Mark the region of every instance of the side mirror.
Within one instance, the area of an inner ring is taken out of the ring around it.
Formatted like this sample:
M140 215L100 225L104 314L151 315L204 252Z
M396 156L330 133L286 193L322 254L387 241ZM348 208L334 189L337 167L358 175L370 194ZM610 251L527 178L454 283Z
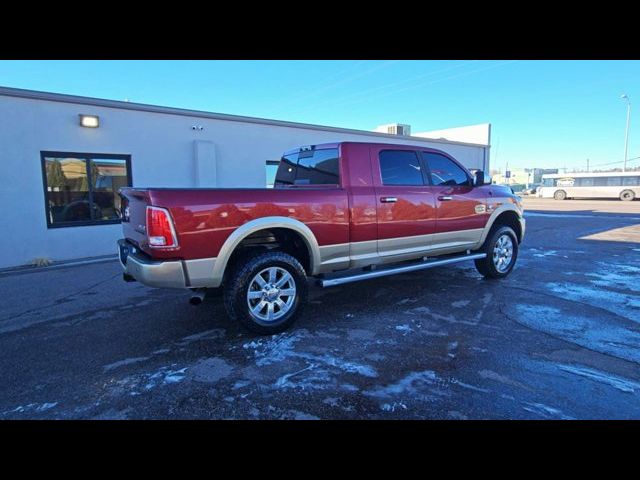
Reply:
M487 174L483 171L481 170L477 170L474 175L474 186L479 187L479 186L488 185L492 184L492 180L491 176Z

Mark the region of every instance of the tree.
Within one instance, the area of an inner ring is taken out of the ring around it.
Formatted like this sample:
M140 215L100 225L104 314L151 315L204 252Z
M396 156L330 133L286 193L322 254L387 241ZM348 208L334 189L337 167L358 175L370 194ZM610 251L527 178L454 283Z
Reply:
M91 173L91 184L94 188L96 185L98 174L98 168L93 161L94 160L89 160L89 165L88 167ZM89 191L87 180L87 175L81 177L79 188L80 191Z
M67 179L65 175L60 162L57 158L52 161L47 163L46 167L47 183L48 187L60 189L66 185Z

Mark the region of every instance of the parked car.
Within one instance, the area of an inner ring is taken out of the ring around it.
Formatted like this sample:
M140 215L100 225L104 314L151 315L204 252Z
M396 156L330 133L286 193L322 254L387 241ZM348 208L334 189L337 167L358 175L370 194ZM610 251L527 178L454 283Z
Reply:
M307 298L307 277L312 277L323 287L472 260L481 274L489 278L504 278L513 270L525 231L522 204L508 188L491 184L491 179L480 170L474 176L450 155L441 151L409 145L345 142L298 148L283 154L273 189L121 188L123 239L118 241L125 281L137 280L152 287L193 289L193 304L202 299L207 289L221 288L227 315L252 330L264 334L272 334L288 328L301 311Z
M519 194L523 194L523 193L526 189L526 185L524 184L501 184L501 186L508 188L513 192L511 193Z
M539 183L532 183L527 187L522 190L521 194L528 195L536 195L537 191L537 189L543 184Z

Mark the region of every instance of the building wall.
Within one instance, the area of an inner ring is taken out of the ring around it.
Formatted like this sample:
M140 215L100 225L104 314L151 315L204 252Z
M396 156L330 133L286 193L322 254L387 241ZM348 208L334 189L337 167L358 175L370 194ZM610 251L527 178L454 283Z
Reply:
M510 178L505 178L505 171L499 171L491 177L496 184L513 185L528 185L529 183L533 183L533 173L526 169L518 168L509 168L510 174Z
M491 125L489 123L458 127L446 129L423 132L413 133L413 136L434 139L445 139L450 141L454 141L481 144L484 145L490 145Z
M481 168L486 155L483 147L420 141L404 137L394 139L368 133L343 133L300 127L289 127L104 107L0 95L0 163L3 182L0 191L0 203L3 207L3 233L0 237L0 268L26 264L40 256L57 261L104 255L115 253L115 242L121 233L120 225L105 225L47 229L40 152L44 150L78 152L131 154L133 186L178 187L202 186L207 187L265 187L265 161L279 159L283 151L302 145L336 141L375 141L387 143L406 143L442 149L455 157L470 168ZM78 116L82 114L100 115L100 128L83 128L78 125ZM203 131L192 130L192 125L203 125Z

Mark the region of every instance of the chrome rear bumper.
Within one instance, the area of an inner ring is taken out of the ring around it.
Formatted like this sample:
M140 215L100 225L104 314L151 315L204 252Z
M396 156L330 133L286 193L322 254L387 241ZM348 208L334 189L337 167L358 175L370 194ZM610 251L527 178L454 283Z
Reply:
M118 241L118 250L120 262L125 274L148 286L162 288L191 288L214 287L213 283L213 268L215 264L215 258L192 260L179 260L163 261L153 260L149 258L135 247L123 239Z

